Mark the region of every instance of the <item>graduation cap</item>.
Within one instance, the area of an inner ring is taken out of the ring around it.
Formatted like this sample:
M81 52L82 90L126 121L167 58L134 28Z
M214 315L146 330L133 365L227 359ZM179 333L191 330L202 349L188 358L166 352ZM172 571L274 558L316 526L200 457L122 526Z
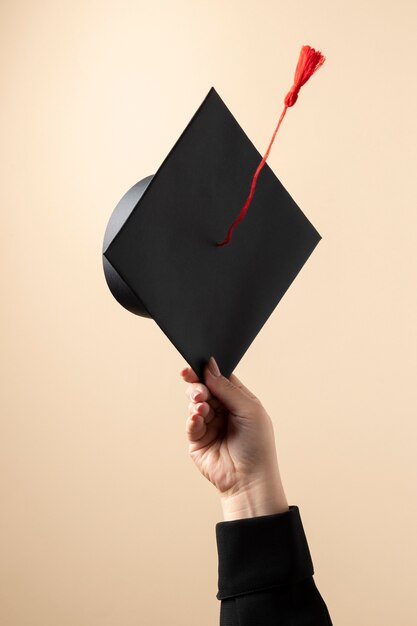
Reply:
M303 45L295 74L294 83L284 102L284 108L266 153L263 158L214 88L212 87L155 174L142 179L125 194L113 211L104 236L103 261L106 280L113 295L126 309L140 316L152 318L203 382L203 369L210 356L214 355L223 374L228 377L241 359L314 249L321 237L265 161L287 109L295 103L300 88L325 60L321 53Z

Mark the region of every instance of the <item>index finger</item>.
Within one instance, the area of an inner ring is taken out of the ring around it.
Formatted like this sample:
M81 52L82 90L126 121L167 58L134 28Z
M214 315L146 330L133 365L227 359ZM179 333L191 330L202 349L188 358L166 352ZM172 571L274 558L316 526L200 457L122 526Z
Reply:
M191 383L200 382L200 381L197 375L191 367L186 367L181 370L180 375L183 379L186 382Z
M191 398L193 393L199 392L202 400L208 401L212 397L210 392L205 384L200 382L199 378L191 367L187 367L182 370L180 374L185 382L190 383L186 389L186 393Z
M216 398L212 394L208 388L204 383L200 383L199 378L191 367L186 367L181 370L180 374L184 381L190 383L190 384L186 391L187 395L190 395L192 390L196 391L200 391L201 395L200 401L204 401L208 402L213 409L216 410L221 406L221 402Z

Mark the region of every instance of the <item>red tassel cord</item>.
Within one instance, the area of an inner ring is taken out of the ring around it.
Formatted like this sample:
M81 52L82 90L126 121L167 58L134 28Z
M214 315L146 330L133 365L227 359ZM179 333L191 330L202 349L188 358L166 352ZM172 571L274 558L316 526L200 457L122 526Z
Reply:
M298 94L301 88L307 81L321 66L324 62L325 58L322 53L307 45L304 45L301 50L294 77L294 81L290 90L287 94L284 100L284 108L265 154L257 168L252 180L249 194L238 216L231 225L224 241L215 245L220 247L229 243L234 229L243 219L252 200L260 171L261 171L267 159L279 128L288 108L293 106L296 102L298 98Z

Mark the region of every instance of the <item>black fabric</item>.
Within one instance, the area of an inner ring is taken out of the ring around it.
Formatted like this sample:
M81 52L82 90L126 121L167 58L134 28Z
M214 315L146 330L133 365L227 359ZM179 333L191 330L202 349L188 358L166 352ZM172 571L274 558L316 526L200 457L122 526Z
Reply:
M216 523L216 536L218 555L218 592L216 596L221 602L220 617L220 626L332 626L331 619L326 605L313 580L314 568L298 507L291 505L288 512Z
M263 158L213 87L155 174L142 181L127 193L116 210L115 225L110 228L104 246L104 263L110 283L115 279L112 291L119 301L130 310L153 319L202 380L204 367L211 355L215 357L224 376L229 377L321 239L320 235L267 164L262 168L251 205L245 217L235 230L231 242L222 248L215 243L223 241L232 222L238 215L247 197L254 173Z

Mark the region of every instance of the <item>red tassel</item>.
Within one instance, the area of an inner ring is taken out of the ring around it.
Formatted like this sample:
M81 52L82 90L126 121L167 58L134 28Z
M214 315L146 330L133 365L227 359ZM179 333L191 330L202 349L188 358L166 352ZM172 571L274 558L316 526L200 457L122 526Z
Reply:
M219 247L226 245L230 242L232 233L237 224L243 219L252 200L259 174L267 159L276 135L288 108L293 106L296 102L298 98L298 94L301 88L307 81L321 66L324 62L325 58L322 53L307 45L304 45L301 50L294 77L294 81L290 90L287 94L284 100L284 107L266 152L254 174L249 194L239 215L230 227L227 235L224 241L216 244Z
M289 107L293 106L297 100L300 89L307 81L321 66L325 62L325 58L320 52L306 45L302 47L296 69L294 79L294 83L284 100L285 105Z

